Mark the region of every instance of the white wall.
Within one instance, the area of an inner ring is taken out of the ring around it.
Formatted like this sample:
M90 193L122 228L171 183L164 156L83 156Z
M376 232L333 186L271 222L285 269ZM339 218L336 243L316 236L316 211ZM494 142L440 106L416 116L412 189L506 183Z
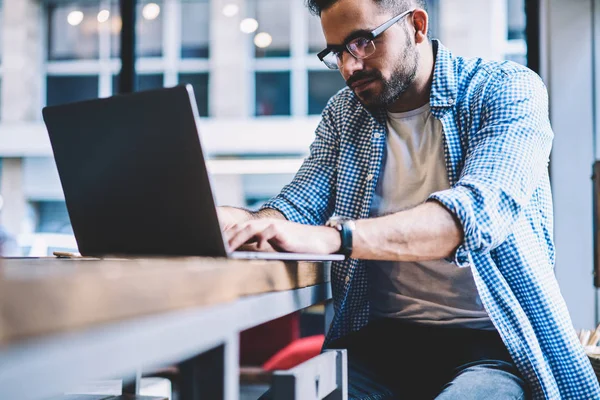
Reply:
M591 171L594 160L594 102L592 10L592 0L548 0L547 30L548 72L545 77L551 93L551 116L555 137L551 161L551 177L553 189L555 213L555 238L557 250L556 275L576 328L590 328L595 326L595 290L593 286L592 199Z

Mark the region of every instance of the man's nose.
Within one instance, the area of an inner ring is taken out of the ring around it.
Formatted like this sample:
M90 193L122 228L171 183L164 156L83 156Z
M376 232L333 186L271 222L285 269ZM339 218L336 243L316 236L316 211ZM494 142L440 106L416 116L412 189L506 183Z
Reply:
M364 64L363 60L356 59L353 55L346 51L342 52L342 65L340 69L345 80L347 81L354 73L363 69L364 68Z

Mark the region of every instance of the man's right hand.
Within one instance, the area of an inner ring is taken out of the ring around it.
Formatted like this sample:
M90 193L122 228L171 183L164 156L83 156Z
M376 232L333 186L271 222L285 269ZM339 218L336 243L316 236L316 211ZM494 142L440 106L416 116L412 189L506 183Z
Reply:
M244 209L226 206L217 207L218 218L223 232L226 232L237 226L253 219L269 218L274 219L280 219L284 220L286 219L283 214L276 210L272 209L266 209L256 212L252 212ZM271 246L265 245L259 250L257 248L257 243L251 243L243 246L238 249L242 251L276 251Z
M244 209L227 206L217 207L218 218L222 229L225 232L232 228L233 226L244 223L250 220L263 218L286 219L283 214L276 210L272 209L266 209L256 212L252 212Z
M218 218L222 229L225 232L232 228L234 226L245 222L253 219L252 213L246 210L238 208L230 207L224 206L226 207L217 207Z

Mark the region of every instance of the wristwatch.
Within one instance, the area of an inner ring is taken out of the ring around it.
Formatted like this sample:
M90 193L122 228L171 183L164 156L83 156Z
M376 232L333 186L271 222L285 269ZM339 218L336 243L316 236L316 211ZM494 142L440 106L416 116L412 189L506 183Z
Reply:
M346 258L350 257L353 247L353 232L355 229L355 221L349 218L338 216L333 216L326 222L326 226L334 228L340 233L341 243L341 247L337 254L342 254L346 256Z

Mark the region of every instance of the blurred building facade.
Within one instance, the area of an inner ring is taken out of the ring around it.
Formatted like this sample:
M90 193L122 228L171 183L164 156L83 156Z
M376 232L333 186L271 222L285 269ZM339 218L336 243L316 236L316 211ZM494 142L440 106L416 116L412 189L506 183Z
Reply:
M209 157L218 204L256 207L290 179L308 150L320 113L330 97L345 84L338 72L327 70L315 56L326 45L318 18L309 14L302 1L292 0L139 0L137 31L138 35L137 52L138 90L188 83L194 87L200 117L201 137ZM7 230L15 235L39 232L70 233L71 229L41 112L43 106L112 95L118 86L120 17L117 0L3 0L1 9L0 40L0 146L1 168L0 189L4 202L0 220ZM429 0L432 34L459 55L511 60L524 63L526 54L524 0Z

